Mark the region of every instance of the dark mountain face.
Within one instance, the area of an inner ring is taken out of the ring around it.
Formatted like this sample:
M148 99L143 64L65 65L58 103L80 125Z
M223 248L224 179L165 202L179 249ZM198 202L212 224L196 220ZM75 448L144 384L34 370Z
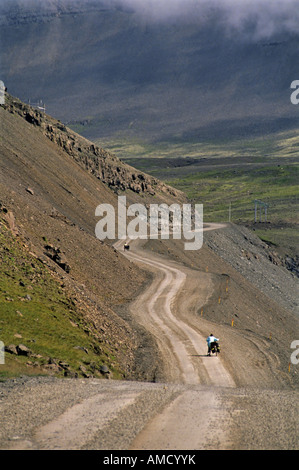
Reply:
M242 32L227 28L219 10L209 11L204 20L199 15L155 21L142 17L133 9L119 7L119 2L65 1L26 1L22 3L18 1L2 2L1 27L1 77L10 92L24 100L44 100L49 113L66 122L84 122L84 134L90 138L112 137L116 134L152 140L179 138L189 140L247 136L298 127L298 109L290 101L290 83L299 78L299 35L285 30L257 36L252 33L257 29L254 20L248 21Z

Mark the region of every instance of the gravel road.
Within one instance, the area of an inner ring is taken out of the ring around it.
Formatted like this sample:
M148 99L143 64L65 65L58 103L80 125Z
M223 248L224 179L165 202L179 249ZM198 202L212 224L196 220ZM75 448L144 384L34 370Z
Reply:
M112 450L148 449L153 450L206 450L298 449L298 393L294 391L280 391L217 387L198 385L128 382L119 381L43 378L28 378L24 377L0 384L1 408L1 449L20 450L48 449L53 450L71 449Z
M206 346L205 337L194 316L189 313L203 306L212 294L214 287L211 276L207 273L196 272L178 263L144 251L141 244L135 243L134 248L125 255L153 272L153 282L130 307L135 319L152 333L156 339L162 355L164 364L156 383L91 379L59 379L51 377L20 378L0 383L1 429L0 449L51 449L141 450L262 449L298 449L298 391L294 389L273 389L239 386L237 371L228 367L225 354L217 357L206 357ZM267 378L265 374L259 378L267 385ZM116 247L122 250L122 242ZM248 370L249 375L258 373Z

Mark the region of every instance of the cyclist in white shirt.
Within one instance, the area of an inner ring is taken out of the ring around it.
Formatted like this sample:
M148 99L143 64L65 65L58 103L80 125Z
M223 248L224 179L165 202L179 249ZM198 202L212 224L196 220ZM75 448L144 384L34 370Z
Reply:
M208 349L208 355L210 355L211 349L211 345L213 342L217 342L220 340L217 338L211 333L208 337L206 341L207 341Z

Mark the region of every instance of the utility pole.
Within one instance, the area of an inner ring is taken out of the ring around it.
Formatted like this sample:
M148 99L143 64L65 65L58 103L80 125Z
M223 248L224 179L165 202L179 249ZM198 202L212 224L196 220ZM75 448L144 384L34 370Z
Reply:
M265 222L267 222L267 214L268 204L267 204L262 201L256 199L255 201L254 199L255 208L254 221L256 224L257 220L257 212L258 206L259 204L260 214L260 222L262 222L262 208L264 208L265 214Z

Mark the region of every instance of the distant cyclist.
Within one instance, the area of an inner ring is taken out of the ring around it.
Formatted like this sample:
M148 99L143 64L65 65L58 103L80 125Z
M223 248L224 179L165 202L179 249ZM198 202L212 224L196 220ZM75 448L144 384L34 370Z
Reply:
M214 342L218 342L220 340L217 338L211 333L208 337L206 341L207 341L208 349L208 356L212 355L211 354L211 347Z

